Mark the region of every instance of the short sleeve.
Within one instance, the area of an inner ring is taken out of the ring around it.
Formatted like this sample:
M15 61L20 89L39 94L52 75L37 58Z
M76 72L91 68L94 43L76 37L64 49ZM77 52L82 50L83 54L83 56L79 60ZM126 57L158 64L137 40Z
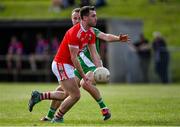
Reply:
M79 40L77 36L77 32L75 31L69 31L68 34L68 45L73 46L77 47L76 46L79 48Z
M98 35L101 31L98 29L93 27L94 32L96 36L97 38L98 36Z

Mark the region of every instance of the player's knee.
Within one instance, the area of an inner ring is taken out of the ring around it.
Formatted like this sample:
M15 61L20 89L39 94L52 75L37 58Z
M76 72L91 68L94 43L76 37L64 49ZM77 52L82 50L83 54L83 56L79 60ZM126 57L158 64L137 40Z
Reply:
M63 91L62 87L59 85L56 89L56 91Z
M81 85L83 89L88 90L92 87L93 81L90 79L89 78L90 82L91 83L87 84L83 81L82 83L81 81Z
M79 100L81 96L79 88L76 90L74 90L73 94L72 92L69 94L73 100L78 101Z
M89 90L91 86L90 85L85 83L84 81L81 85L83 89L88 90Z
M64 95L66 99L69 95L66 91L64 94Z
M73 96L72 96L74 100L78 101L81 97L81 96L80 92L78 92Z

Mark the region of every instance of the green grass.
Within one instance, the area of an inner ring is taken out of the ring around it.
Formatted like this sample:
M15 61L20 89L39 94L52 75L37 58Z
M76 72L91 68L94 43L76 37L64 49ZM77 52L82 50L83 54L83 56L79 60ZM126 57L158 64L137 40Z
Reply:
M33 111L31 114L28 110L27 104L32 90L38 90L42 91L53 90L56 86L55 84L33 83L24 83L20 84L18 83L14 83L10 85L7 83L0 83L0 126L60 126L123 126L130 126L134 125L139 126L149 125L156 126L164 125L169 126L180 126L180 93L179 95L180 88L179 84L164 85L156 84L142 85L144 84L134 85L123 84L117 85L98 85L98 87L102 93L104 99L108 106L111 110L112 114L112 119L108 121L104 122L102 120L98 105L96 103L84 90L81 90L82 96L80 100L65 116L65 123L61 124L43 123L38 120L46 114L49 106L49 101L42 102L35 106Z

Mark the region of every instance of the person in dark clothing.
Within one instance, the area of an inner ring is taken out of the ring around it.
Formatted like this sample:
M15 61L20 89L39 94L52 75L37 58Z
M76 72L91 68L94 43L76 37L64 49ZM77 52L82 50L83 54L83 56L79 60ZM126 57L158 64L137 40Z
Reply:
M104 6L107 4L106 1L107 0L96 0L95 8L96 6L96 8Z
M169 83L169 76L168 69L170 57L169 54L166 43L162 36L161 37L161 33L159 32L155 32L153 33L154 39L152 45L154 52L155 58L154 56L155 60L155 71L158 75L160 78L162 83Z
M87 6L91 5L91 1L89 0L81 0L80 3L80 7Z
M23 54L23 44L22 42L18 40L16 36L12 36L11 39L8 49L7 56L6 56L8 71L12 71L14 69L13 65L14 67L14 64L15 63L15 69L18 71L20 71L22 67L22 60L21 58ZM13 64L13 60L14 62Z
M141 72L142 76L142 81L145 82L149 82L149 69L151 58L151 48L149 44L148 45L148 40L145 38L143 34L140 34L140 38L138 42L136 43L135 44L136 49L139 57L140 65Z

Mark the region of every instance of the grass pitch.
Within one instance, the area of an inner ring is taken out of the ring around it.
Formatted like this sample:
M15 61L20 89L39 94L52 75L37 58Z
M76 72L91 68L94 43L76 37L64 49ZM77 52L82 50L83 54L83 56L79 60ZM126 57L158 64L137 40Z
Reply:
M163 125L168 126L180 126L180 95L179 93L180 89L180 85L176 84L166 85L155 84L153 85L149 84L145 85L141 84L134 85L134 84L129 85L125 84L113 85L100 85L96 86L100 89L104 100L108 106L111 110L112 116L111 120L106 121L102 121L102 117L98 106L88 93L81 89L82 96L80 100L65 116L65 122L63 123L57 124L45 122L41 122L40 118L46 115L49 107L49 101L44 101L40 103L35 106L33 112L29 113L27 105L32 90L37 90L44 91L55 90L56 85L51 83L47 84L41 83L25 83L21 84L17 83L0 83L0 126L144 126L148 125L155 126L159 126Z

